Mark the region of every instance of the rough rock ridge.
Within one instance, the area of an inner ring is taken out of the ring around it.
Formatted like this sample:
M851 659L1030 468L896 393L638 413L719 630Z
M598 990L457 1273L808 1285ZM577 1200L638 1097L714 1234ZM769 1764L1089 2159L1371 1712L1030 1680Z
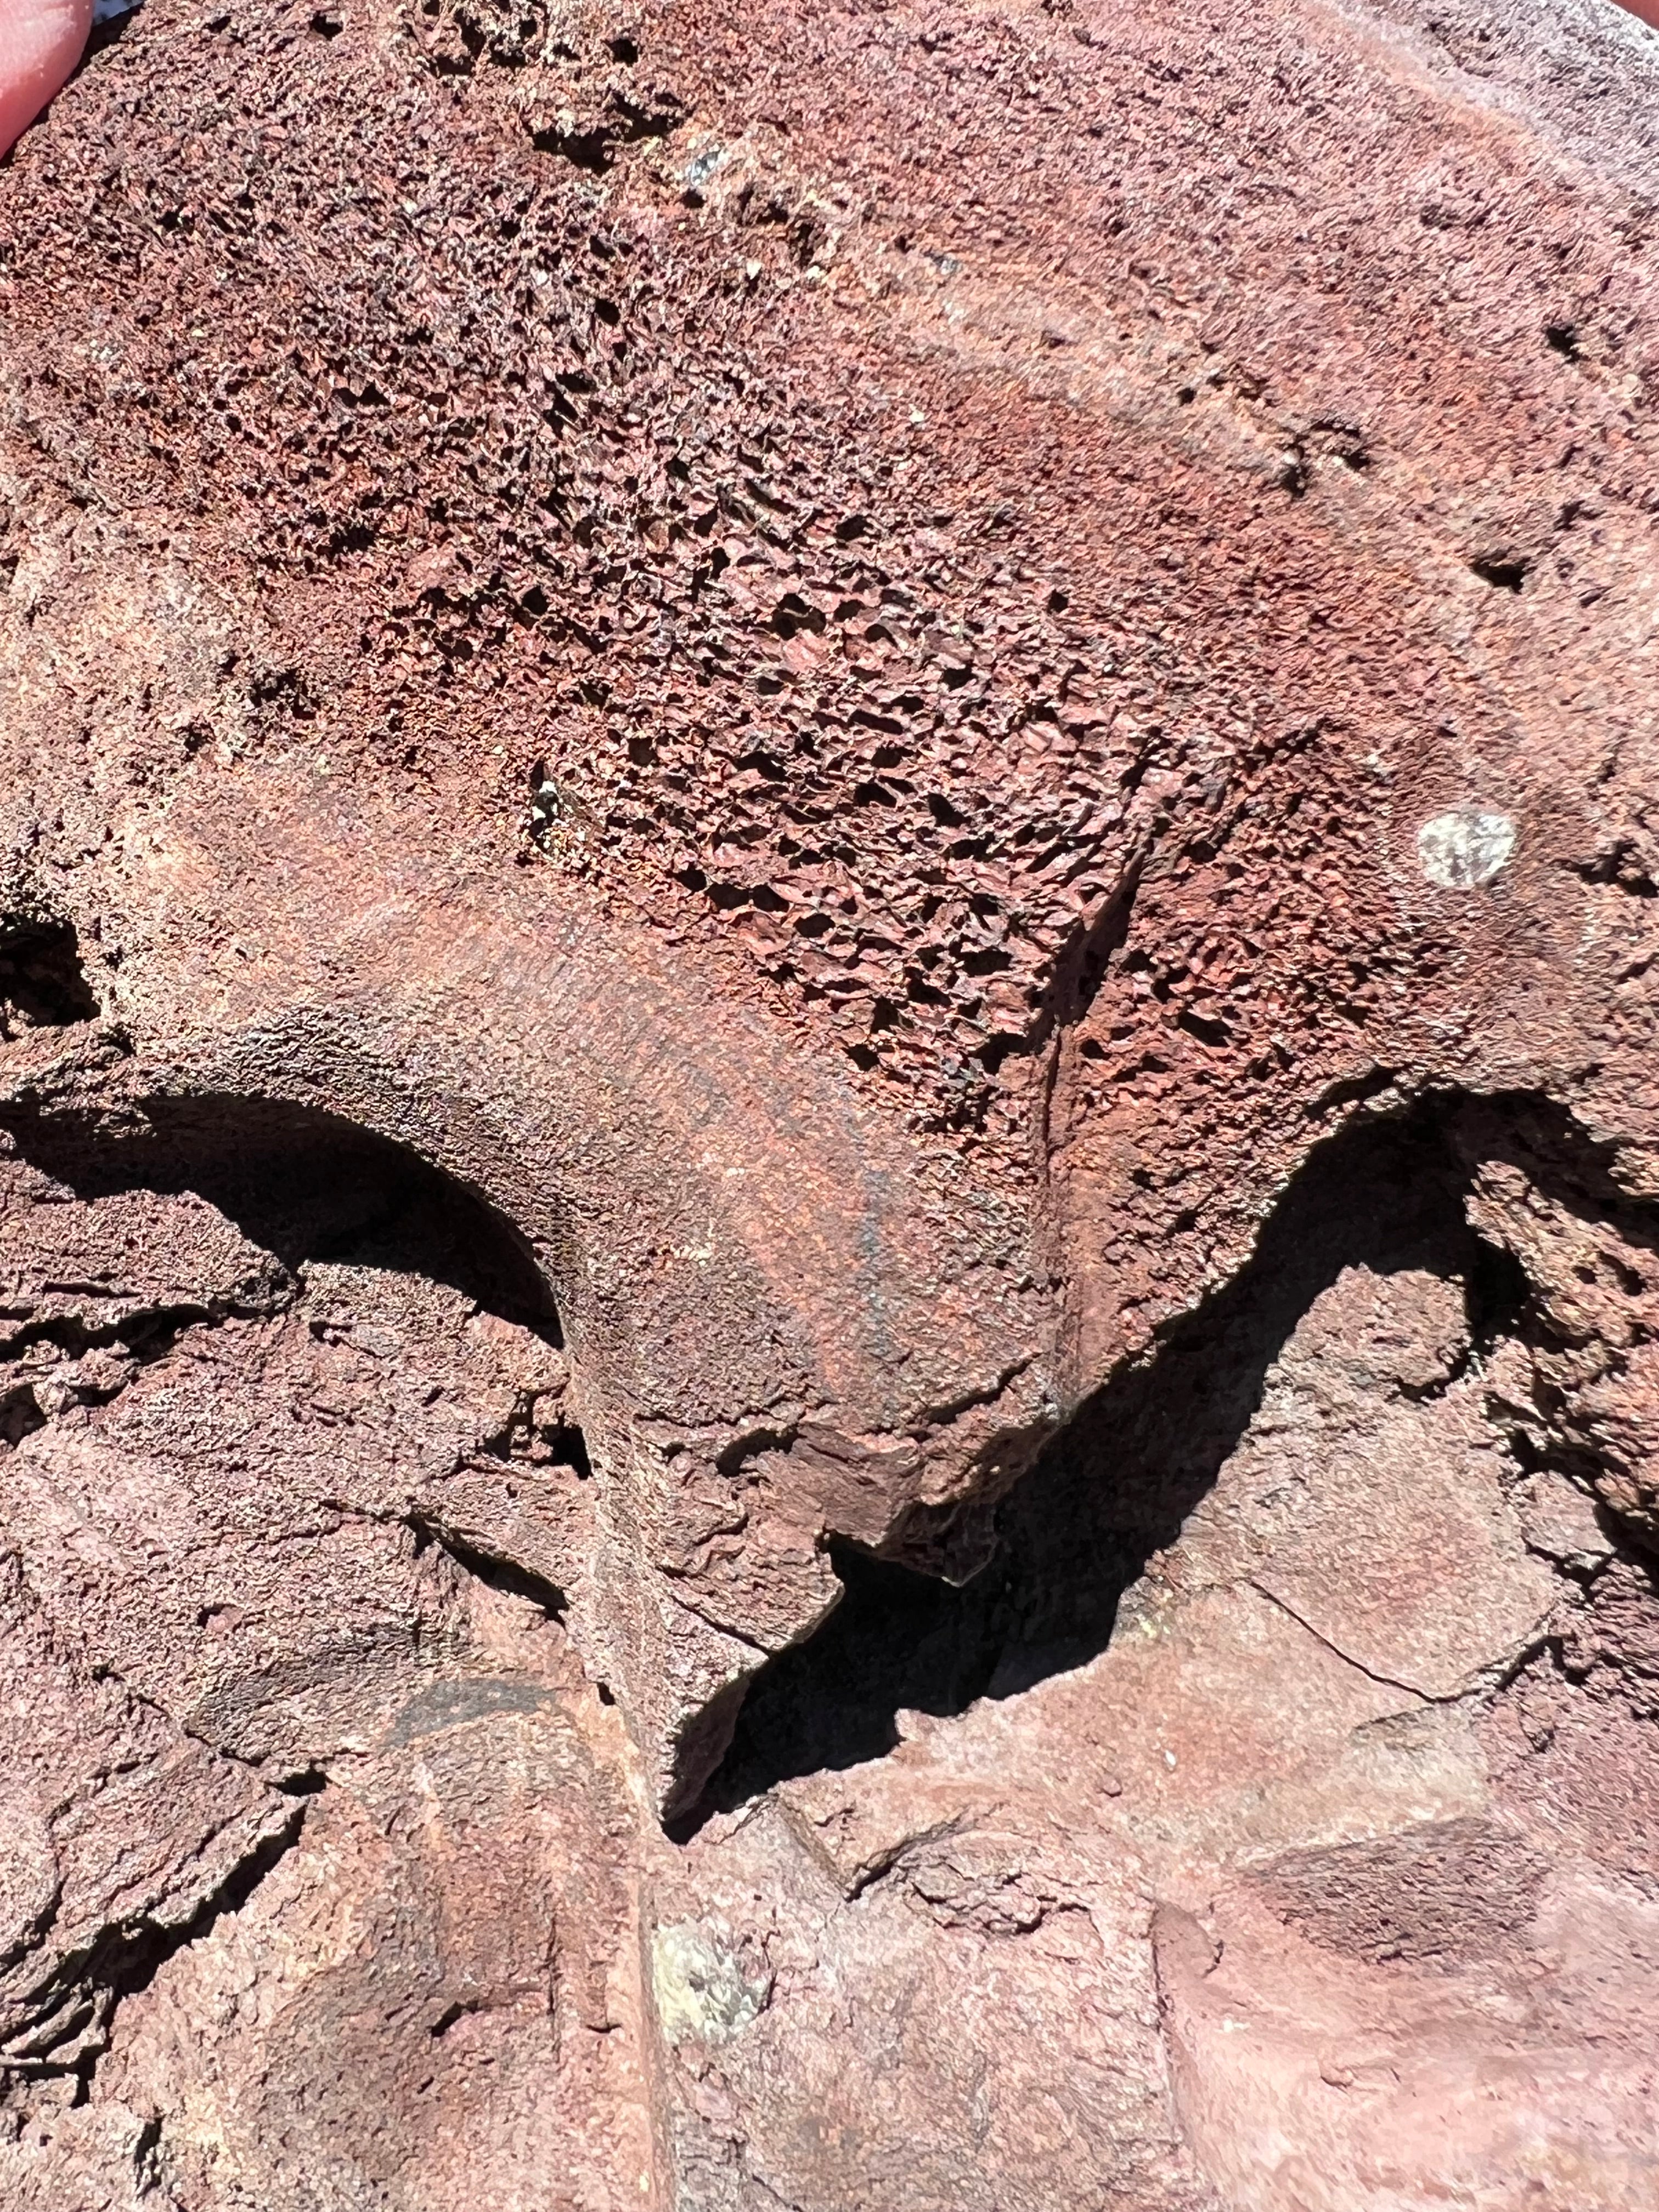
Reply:
M1655 1087L1654 279L1659 35L1593 0L1498 18L1472 0L1273 1L1246 15L1109 0L715 9L688 0L362 0L252 12L146 0L0 170L0 2201L98 2212L1648 2212L1659 2191L1659 1110Z

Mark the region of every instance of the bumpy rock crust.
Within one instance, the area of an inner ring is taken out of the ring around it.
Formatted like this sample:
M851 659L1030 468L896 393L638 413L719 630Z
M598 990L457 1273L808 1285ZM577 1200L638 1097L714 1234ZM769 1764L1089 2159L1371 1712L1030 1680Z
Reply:
M1443 2202L1648 2212L1656 2165L1659 1109L1655 1087L1654 275L1659 37L1591 0L1495 20L1470 0L1218 11L1081 0L939 8L422 0L204 13L153 0L117 27L0 176L0 2198L184 2212L491 2205L907 2212L1387 2212Z

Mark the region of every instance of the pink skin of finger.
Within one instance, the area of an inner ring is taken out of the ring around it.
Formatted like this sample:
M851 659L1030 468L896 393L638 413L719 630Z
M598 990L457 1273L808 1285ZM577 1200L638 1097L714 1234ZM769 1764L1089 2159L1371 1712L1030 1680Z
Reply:
M0 155L5 154L72 75L85 48L91 25L93 0L0 0Z

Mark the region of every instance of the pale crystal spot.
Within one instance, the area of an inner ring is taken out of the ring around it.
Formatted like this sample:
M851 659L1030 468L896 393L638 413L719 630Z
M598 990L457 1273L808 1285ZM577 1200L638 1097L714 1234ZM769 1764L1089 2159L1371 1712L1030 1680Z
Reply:
M1431 883L1447 889L1473 888L1489 883L1510 859L1517 839L1515 825L1509 817L1470 807L1454 810L1432 817L1419 830L1417 843L1424 873Z
M741 1959L721 1936L690 1923L659 1928L653 1936L652 1960L653 1988L659 2017L671 2041L694 2039L716 2044L729 2040L757 2017L771 1993L770 1975L746 1972Z

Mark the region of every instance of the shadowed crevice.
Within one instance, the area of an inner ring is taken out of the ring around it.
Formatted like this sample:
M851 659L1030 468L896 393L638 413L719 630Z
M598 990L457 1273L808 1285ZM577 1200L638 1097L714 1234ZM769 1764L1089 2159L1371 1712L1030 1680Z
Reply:
M123 2001L148 1989L171 1959L210 1934L223 1919L241 1911L271 1870L294 1849L300 1838L308 1807L302 1797L181 1920L167 1923L144 1915L104 1928L88 1948L57 1961L52 1980L34 1993L35 2026L21 2038L14 2035L3 2071L35 2079L67 2076L76 2083L72 2102L86 2103L97 2068L107 2047L113 2015Z
M890 1539L888 1552L927 1559L971 1548L970 1520L989 1517L994 1547L989 1564L961 1589L837 1539L829 1547L844 1595L814 1635L769 1662L750 1682L726 1753L696 1809L676 1826L679 1837L787 1778L877 1759L896 1746L899 1711L957 1715L980 1697L1006 1698L1098 1656L1110 1638L1122 1594L1179 1533L1235 1449L1260 1403L1266 1374L1312 1302L1352 1265L1382 1273L1422 1269L1462 1283L1473 1341L1481 1348L1522 1323L1529 1287L1516 1260L1474 1235L1463 1208L1472 1158L1508 1152L1582 1213L1628 1209L1603 1156L1558 1109L1531 1098L1485 1103L1437 1097L1389 1119L1364 1118L1316 1148L1264 1225L1253 1256L1230 1282L1163 1332L1149 1357L1116 1373L1074 1413L1027 1476L1000 1500L912 1518Z
M418 1515L411 1515L407 1521L415 1540L416 1558L434 1541L466 1572L492 1589L526 1600L535 1606L547 1620L563 1622L568 1608L567 1595L540 1574L501 1554L485 1551Z
M556 1305L525 1237L489 1201L404 1146L320 1109L276 1100L213 1094L145 1100L141 1127L129 1128L86 1113L45 1113L18 1101L0 1107L0 1122L25 1158L86 1200L136 1188L199 1194L292 1271L309 1261L368 1266L426 1276L457 1290L483 1309L533 1329L556 1345L562 1341Z
M100 1007L82 966L76 930L67 921L31 909L0 910L0 1041L32 1029L66 1027L96 1018Z

